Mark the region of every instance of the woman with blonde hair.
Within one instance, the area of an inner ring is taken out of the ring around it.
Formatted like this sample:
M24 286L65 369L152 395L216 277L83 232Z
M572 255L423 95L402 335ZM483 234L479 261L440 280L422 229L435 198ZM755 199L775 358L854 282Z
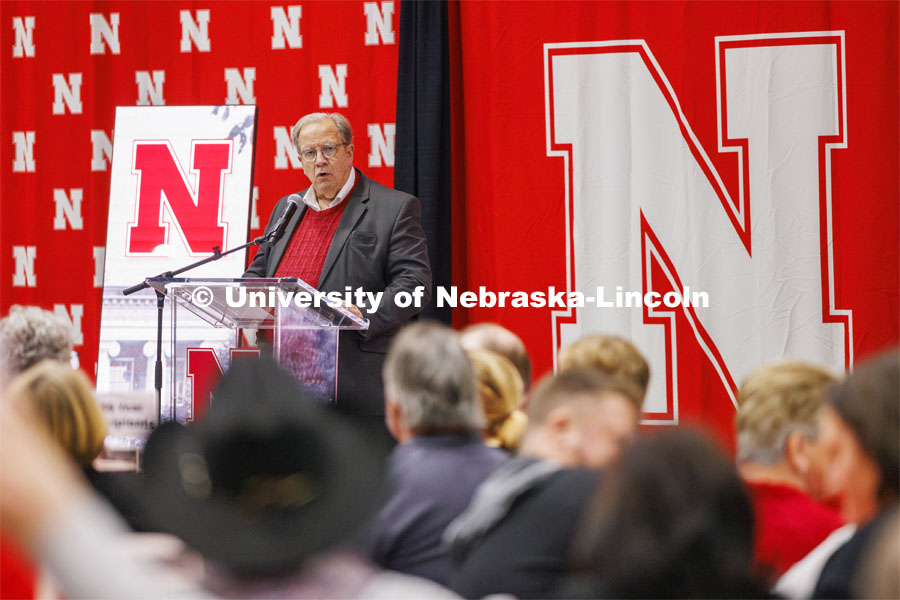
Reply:
M109 501L134 529L142 530L146 527L141 521L137 498L132 493L140 476L134 471L98 470L92 465L103 450L109 425L95 397L91 383L84 373L67 363L46 359L29 368L12 381L4 394L10 403L28 414L38 427L44 429L72 460L80 466L83 474L92 487Z
M9 399L34 415L37 419L72 458L83 467L89 467L102 450L107 430L107 423L100 407L96 401L89 381L84 374L65 363L51 360L44 360L28 369L11 382L5 394Z
M502 448L509 451L514 451L518 448L528 423L528 418L520 408L524 387L521 377L512 362L506 358L492 351L479 349L468 352L475 374L479 398L485 418L485 442L488 446Z

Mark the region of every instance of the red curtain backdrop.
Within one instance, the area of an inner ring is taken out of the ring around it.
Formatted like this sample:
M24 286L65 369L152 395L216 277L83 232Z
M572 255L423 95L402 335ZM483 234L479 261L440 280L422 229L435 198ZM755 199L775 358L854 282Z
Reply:
M11 2L0 2L0 68L2 72L2 117L0 124L0 167L2 174L0 217L0 311L5 315L14 303L63 310L80 326L84 341L77 346L84 369L93 375L99 330L101 290L95 283L94 249L105 246L110 164L105 156L96 164L91 132L100 131L112 141L116 106L139 103L138 73L156 74L157 87L165 105L225 105L229 92L226 69L238 70L248 99L235 90L231 103L256 103L259 108L254 184L258 190L257 225L250 233L259 236L277 199L308 186L308 180L276 145L276 128L286 135L299 117L311 111L343 111L354 127L357 166L380 183L393 184L393 157L383 152L371 162L372 146L391 135L395 120L397 47L400 2ZM17 160L16 138L26 141L33 135L32 160ZM336 95L320 77L321 70L329 71L338 85L344 68L347 77ZM61 192L74 216L70 219L55 199ZM33 275L19 263L33 257ZM152 273L133 273L135 283ZM368 131L377 126L374 144ZM146 92L148 102L160 101Z
M0 313L14 304L34 304L62 310L80 324L82 365L91 373L95 364L101 292L96 279L95 256L105 243L109 166L100 142L113 137L114 106L133 105L142 99L172 105L252 101L260 107L254 179L259 198L252 235L259 234L277 198L307 186L305 176L278 148L276 131L285 136L300 114L318 110L340 110L350 117L356 136L356 165L381 183L393 184L393 162L372 136L390 138L395 119L400 2L6 2L0 3L0 66L2 73L0 136ZM566 162L559 156L548 156L545 44L643 42L665 76L689 126L732 199L740 196L740 155L720 150L716 37L839 32L841 75L846 88L843 147L830 150L830 183L832 307L853 313L849 352L856 361L898 340L898 220L898 4L889 2L700 2L622 3L453 2L449 4L453 220L452 277L461 290L567 290ZM722 377L681 314L673 320L675 350L653 373L678 389L680 419L711 422L725 439L730 431L734 408ZM524 337L539 376L551 369L560 338L551 308L472 308L453 309L454 326L483 321L498 321ZM653 263L648 272L656 282L664 271ZM347 67L344 88L339 86L343 65ZM229 92L236 84L235 69L244 87ZM586 257L569 254L573 263Z
M544 44L644 40L668 80L686 118L733 198L738 197L738 155L717 151L716 37L797 32L844 31L847 149L832 150L831 176L833 209L834 307L853 311L852 344L856 361L898 340L898 204L898 4L886 2L661 2L607 3L583 2L462 2L450 4L451 81L460 82L453 97L454 283L462 289L517 290L566 289L566 173L562 157L547 157ZM712 424L724 440L730 438L734 408L715 370L682 316L676 322L677 367L653 365L653 378L677 377L682 422L701 420ZM551 369L554 353L552 309L469 308L454 311L454 325L496 320L523 336L539 375Z

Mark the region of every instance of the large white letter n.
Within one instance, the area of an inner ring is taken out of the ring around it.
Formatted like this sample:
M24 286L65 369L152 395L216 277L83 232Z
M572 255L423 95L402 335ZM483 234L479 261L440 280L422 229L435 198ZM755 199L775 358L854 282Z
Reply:
M588 308L554 314L554 339L558 348L589 332L615 333L632 339L647 356L655 373L645 405L645 422L678 423L676 336L692 335L708 357L733 402L736 383L761 363L790 356L842 369L852 366L852 314L834 308L831 235L830 149L846 147L842 32L717 37L719 151L738 154L738 189L729 193L683 114L678 98L646 43L641 40L545 45L548 154L564 158L566 170L569 287L592 297L597 287L663 292L684 287L709 293L709 308ZM676 312L686 326L674 327Z

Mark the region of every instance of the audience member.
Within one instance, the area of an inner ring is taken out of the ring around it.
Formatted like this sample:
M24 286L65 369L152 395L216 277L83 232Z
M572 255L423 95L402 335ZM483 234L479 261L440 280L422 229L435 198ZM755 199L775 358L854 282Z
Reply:
M629 341L617 336L595 334L585 336L561 350L558 361L559 372L589 368L605 373L627 378L640 388L642 401L646 393L650 377L650 369L646 360L639 350Z
M72 355L74 333L71 326L66 319L53 313L34 306L23 307L15 305L6 317L0 320L0 389L8 385L13 378L41 360L48 359L69 362Z
M389 457L389 489L383 505L365 539L370 555L382 567L428 578L446 584L450 570L449 557L440 540L444 530L467 506L476 487L508 457L503 451L485 446L482 439L483 417L477 400L473 369L456 333L446 327L432 323L418 323L408 327L396 338L387 357L384 374L388 428L400 443Z
M491 447L497 447L514 452L518 447L528 422L527 416L519 408L523 393L523 385L519 373L510 361L497 353L487 350L469 350L468 354L473 366L479 400L485 419L485 444Z
M38 419L69 456L83 468L90 469L92 463L102 451L108 426L102 411L93 394L92 387L86 376L66 363L50 360L44 360L28 369L14 380L6 390L7 398L35 414Z
M641 407L642 392L629 381L590 370L562 373L545 379L535 391L529 409L529 424L519 456L504 464L480 486L466 512L448 527L445 538L452 551L455 570L450 586L464 597L476 598L495 593L508 593L520 598L545 598L559 586L567 572L570 545L582 512L596 485L599 469L612 465L636 431Z
M19 374L34 364L44 359L69 360L72 353L73 333L70 325L62 318L51 312L35 307L25 307L14 305L7 316L0 320L0 392ZM35 569L26 555L0 533L0 597L29 597L42 591L36 589L37 581Z
M133 472L100 472L92 465L102 451L108 427L106 419L94 395L90 382L82 372L73 368L68 364L53 360L44 360L28 369L14 380L6 390L9 400L34 413L37 419L70 457L81 467L90 484L114 506L134 529L142 529L137 507L128 490L138 476Z
M20 405L5 399L0 404L0 471L3 475L3 484L0 488L0 517L5 535L28 552L52 577L60 592L67 598L202 598L209 597L197 585L177 580L167 571L154 562L139 559L127 549L133 534L113 510L87 485L77 465L50 436L33 411L23 411ZM35 589L36 598L44 591Z
M823 475L815 449L818 433L818 421L826 389L837 382L837 378L825 369L801 362L789 361L760 368L748 375L740 386L738 397L739 407L736 417L738 469L747 486L754 505L756 520L755 545L755 560L758 570L773 581L806 555L843 523L837 512L818 503L809 494L811 490L821 491Z
M845 519L859 524L856 533L829 558L823 569L813 594L814 598L848 598L861 597L861 591L852 587L861 557L870 543L884 528L897 508L900 495L900 381L900 352L893 350L862 364L828 395L821 425L821 436L829 460L828 475L834 486L842 491L842 506Z
M545 380L535 394L528 413L530 423L520 448L521 454L552 460L564 467L603 468L615 462L625 446L635 435L641 412L643 392L630 380L589 370L562 372Z
M523 403L527 400L527 396L530 391L532 383L532 365L524 343L515 333L495 323L480 323L465 327L460 333L463 347L467 350L473 350L480 349L492 351L508 359L515 367L521 376L524 387Z
M92 462L102 450L107 428L105 419L93 396L90 384L86 377L67 363L45 358L14 377L4 391L6 400L31 413L43 429L79 464L95 486L100 487L102 476L93 469ZM0 559L0 579L4 579L3 590L12 593L0 597L31 597L48 593L48 584L38 576L38 568L7 539L0 539L3 549ZM54 344L46 344L39 351L36 345L29 353L36 356L42 353L54 355ZM53 325L57 316L38 309L33 312L38 318L33 323L47 316ZM36 331L66 331L59 329L36 327ZM21 588L15 591L7 589L12 581ZM21 311L14 311L16 318L21 317ZM5 322L15 323L14 319ZM30 588L33 592L25 593Z
M765 586L751 575L753 551L753 509L745 488L732 462L712 444L694 433L681 429L668 429L642 438L625 450L622 460L605 478L576 541L576 557L587 578L592 596L614 598L718 598L765 597Z

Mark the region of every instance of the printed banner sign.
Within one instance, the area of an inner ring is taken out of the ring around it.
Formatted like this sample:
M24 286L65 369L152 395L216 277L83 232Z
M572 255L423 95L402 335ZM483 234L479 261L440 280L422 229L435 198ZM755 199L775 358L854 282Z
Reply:
M119 406L113 398L136 391L153 410L145 408L140 414L158 416L154 390L157 329L157 294L149 288L125 297L123 290L141 282L145 278L171 271L246 242L248 236L257 109L253 106L173 106L169 107L119 107L116 112L97 376L97 396L103 406ZM212 348L226 360L234 339L234 332L213 329L197 318L178 315L178 340L195 347ZM106 447L130 447L141 443L140 431L152 429L156 423L149 417L133 423L118 414L109 414L111 427ZM190 271L192 277L239 277L245 268L246 252L238 252ZM186 358L170 356L171 316L166 309L163 333L163 373L162 412L169 413L172 394L171 361ZM175 386L191 385L180 380Z

